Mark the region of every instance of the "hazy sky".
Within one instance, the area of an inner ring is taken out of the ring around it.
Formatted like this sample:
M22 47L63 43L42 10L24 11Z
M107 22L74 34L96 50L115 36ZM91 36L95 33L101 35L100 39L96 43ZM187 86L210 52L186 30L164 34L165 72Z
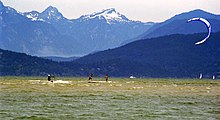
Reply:
M35 10L41 12L45 9L50 5L57 7L60 12L66 17L70 19L74 19L79 17L82 15L88 14L105 9L110 8L115 8L117 11L126 16L130 19L135 20L143 21L147 22L151 21L156 22L160 22L165 20L177 14L184 12L190 11L196 9L201 9L212 13L219 14L220 14L220 0L1 0L5 6L10 6L21 12Z

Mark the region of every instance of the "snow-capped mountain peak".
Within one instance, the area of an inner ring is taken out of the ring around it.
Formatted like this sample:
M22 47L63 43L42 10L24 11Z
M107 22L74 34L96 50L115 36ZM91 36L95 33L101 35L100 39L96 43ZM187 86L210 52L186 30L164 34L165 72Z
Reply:
M62 20L60 19L65 19L61 13L59 12L57 8L50 6L46 9L41 13L40 13L36 11L26 12L21 14L32 20L33 21L44 21L49 23L54 20L57 21Z
M33 21L43 21L43 20L38 18L40 13L36 11L32 11L30 12L26 12L21 14L32 20Z
M58 9L52 6L50 6L43 12L47 12L46 13L55 15L55 14L59 13Z
M50 23L51 19L53 21L55 21L53 20L58 21L62 19L65 19L62 14L58 11L58 9L52 6L50 6L46 9L41 13L40 12L39 18L44 20L45 21L46 21Z
M118 12L113 8L109 8L111 9L106 9L100 12L96 12L91 14L82 16L81 18L88 20L89 19L99 18L100 19L105 19L109 25L110 24L114 22L114 21L123 22L127 22L130 20L123 15Z

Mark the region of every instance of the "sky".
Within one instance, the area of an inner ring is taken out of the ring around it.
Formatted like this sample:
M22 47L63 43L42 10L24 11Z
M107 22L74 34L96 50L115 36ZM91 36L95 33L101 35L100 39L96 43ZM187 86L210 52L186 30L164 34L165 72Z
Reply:
M120 13L132 20L136 20L144 22L161 22L166 20L177 14L179 14L183 12L187 12L196 9L200 9L216 14L220 14L220 0L1 0L5 6L8 6L12 7L21 12L28 12L34 10L41 12L49 6L53 6L57 8L66 18L70 19L74 19L78 18L82 15L90 14L94 12L102 11L103 9L114 8Z

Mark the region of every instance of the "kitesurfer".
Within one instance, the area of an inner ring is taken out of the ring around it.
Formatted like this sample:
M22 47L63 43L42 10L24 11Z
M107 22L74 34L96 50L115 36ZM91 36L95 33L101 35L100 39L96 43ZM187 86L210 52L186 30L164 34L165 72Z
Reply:
M48 81L54 82L53 81L52 79L51 81L52 78L55 79L55 76L50 76L52 75L48 74Z
M94 74L90 74L88 80L90 80L91 82L93 75Z
M109 78L107 74L106 74L105 78L106 82L108 82L108 78Z

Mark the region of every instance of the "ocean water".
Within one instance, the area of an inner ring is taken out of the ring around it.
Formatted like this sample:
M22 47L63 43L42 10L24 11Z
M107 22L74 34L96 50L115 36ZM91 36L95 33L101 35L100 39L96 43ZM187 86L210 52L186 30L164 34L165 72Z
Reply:
M38 80L36 78L33 80L22 79L18 80L0 78L0 120L9 120L13 119L18 120L72 120L76 119L85 120L97 119L106 120L120 120L124 119L129 120L157 119L166 120L187 119L185 120L194 119L207 120L209 119L216 120L220 119L220 81L206 80L202 81L192 80L183 80L139 79L111 79L112 81L107 83L103 81L99 82L89 83L86 79L76 79L74 78L53 83L47 81L42 79Z

